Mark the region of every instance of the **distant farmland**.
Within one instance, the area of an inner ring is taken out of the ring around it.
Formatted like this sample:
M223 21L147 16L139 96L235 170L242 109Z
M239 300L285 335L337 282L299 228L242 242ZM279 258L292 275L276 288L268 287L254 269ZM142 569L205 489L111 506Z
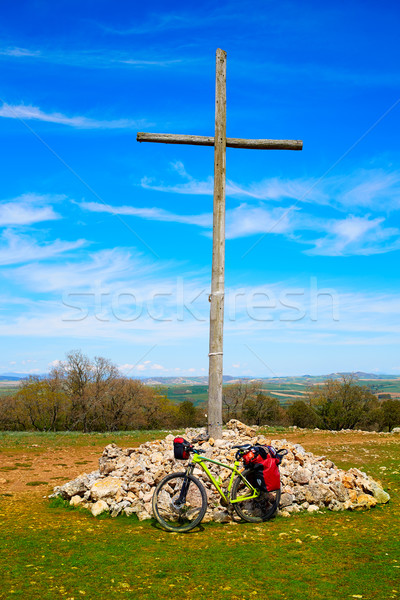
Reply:
M309 388L313 386L321 384L327 378L321 377L300 377L298 378L280 378L261 381L262 385L262 391L266 394L276 397L282 406L287 406L297 400L303 399L306 395ZM167 386L160 386L160 392L165 395L171 400L175 402L181 402L187 400L192 401L196 406L207 401L208 385L192 385L185 383L184 385L178 384L171 384ZM400 399L400 379L360 379L359 384L367 386L377 395L384 394L390 394L393 399Z
M247 379L241 381L245 383L257 381L261 384L263 392L277 398L282 406L286 407L293 402L306 396L308 389L325 381L327 376L306 376L300 377L285 377L253 380ZM189 399L196 407L207 402L208 390L207 377L194 377L179 381L179 378L162 378L144 381L148 386L157 387L161 394L165 395L171 400L178 403ZM366 374L358 378L358 383L369 387L378 397L382 394L390 394L392 398L400 400L400 378L387 376L376 377ZM14 393L19 383L18 379L13 381L4 379L0 381L0 396ZM226 376L224 386L236 383L241 380ZM333 374L336 376L341 374Z
M0 381L0 396L12 394L16 391L19 382L17 381Z

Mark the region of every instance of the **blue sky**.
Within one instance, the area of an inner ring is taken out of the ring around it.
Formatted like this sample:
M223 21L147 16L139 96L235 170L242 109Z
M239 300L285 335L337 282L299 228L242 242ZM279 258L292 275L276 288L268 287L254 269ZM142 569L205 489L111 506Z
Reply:
M304 139L303 152L227 149L225 374L262 376L316 374L338 371L400 372L399 342L400 170L398 145L400 116L398 28L400 10L396 2L219 2L182 3L83 2L34 1L2 4L0 23L0 128L2 143L0 203L0 331L1 337L0 372L44 372L71 349L110 358L131 376L207 374L209 293L210 284L213 148L136 143L136 131L214 135L215 49L227 50L227 133L228 137Z

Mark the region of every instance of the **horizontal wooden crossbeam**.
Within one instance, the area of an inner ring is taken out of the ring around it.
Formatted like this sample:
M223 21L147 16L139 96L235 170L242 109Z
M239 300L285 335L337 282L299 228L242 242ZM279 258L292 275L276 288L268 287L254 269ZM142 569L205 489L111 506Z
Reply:
M297 150L302 150L303 144L302 140L283 140L261 139L252 139L226 138L226 146L234 148L254 149ZM147 142L173 144L182 144L206 146L214 146L214 137L205 136L170 134L148 133L138 132L137 137L137 142Z

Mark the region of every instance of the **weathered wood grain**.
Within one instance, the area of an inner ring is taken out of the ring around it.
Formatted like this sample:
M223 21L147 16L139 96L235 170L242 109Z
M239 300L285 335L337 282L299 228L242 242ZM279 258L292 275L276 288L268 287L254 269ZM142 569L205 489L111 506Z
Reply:
M249 149L302 150L303 144L302 140L284 140L262 139L254 139L226 138L226 147ZM214 146L214 137L206 136L153 133L137 132L137 142L147 142L171 144L181 144L207 146Z
M215 439L222 438L222 396L223 374L223 333L224 311L224 280L225 258L225 191L226 169L226 52L218 48L216 55L215 139L214 146L214 191L213 214L213 243L210 319L209 358L208 418L208 434Z

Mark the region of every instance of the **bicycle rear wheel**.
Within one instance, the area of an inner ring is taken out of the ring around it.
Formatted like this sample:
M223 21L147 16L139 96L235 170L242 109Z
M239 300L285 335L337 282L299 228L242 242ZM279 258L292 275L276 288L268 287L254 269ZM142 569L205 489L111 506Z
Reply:
M268 520L274 515L278 508L281 494L280 489L272 492L260 492L260 495L256 498L233 503L233 507L239 516L246 521L251 522L259 522ZM241 497L251 496L253 491L242 478L238 476L235 480L232 487L231 496L232 500ZM241 474L245 477L251 473L251 470L246 470Z
M182 532L186 532L197 526L203 518L207 508L207 497L205 489L198 479L191 475L187 475L183 472L169 474L158 484L154 492L152 502L153 512L155 517L160 524L169 531ZM182 486L187 486L186 491Z

